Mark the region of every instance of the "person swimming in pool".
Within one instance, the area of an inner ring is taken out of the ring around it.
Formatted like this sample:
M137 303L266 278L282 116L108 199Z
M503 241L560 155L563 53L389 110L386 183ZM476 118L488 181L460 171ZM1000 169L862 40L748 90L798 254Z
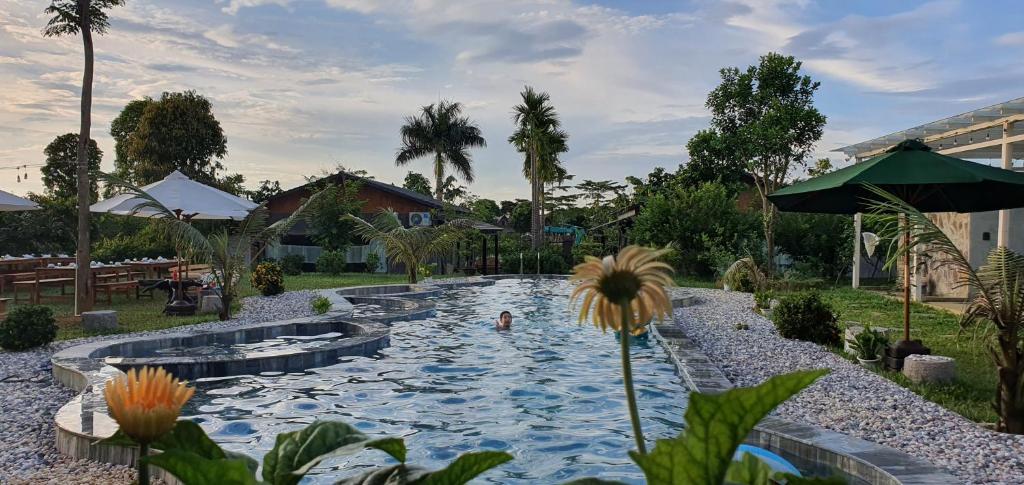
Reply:
M495 322L497 330L510 330L512 322L512 314L508 311L502 311L499 316L499 319Z

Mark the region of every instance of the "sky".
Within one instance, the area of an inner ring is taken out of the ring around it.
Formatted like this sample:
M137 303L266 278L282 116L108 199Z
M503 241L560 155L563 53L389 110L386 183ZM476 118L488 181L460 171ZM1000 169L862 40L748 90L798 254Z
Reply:
M838 165L849 163L834 148L1024 95L1024 7L1017 1L879 1L739 0L733 1L397 0L126 0L126 6L112 10L110 32L97 38L92 134L104 153L103 170L112 170L114 148L108 125L128 101L169 91L194 90L209 98L227 136L226 170L243 174L251 188L263 179L279 180L285 189L302 183L304 177L338 166L367 170L379 180L400 184L407 171L432 172L428 158L398 168L394 163L403 118L442 98L458 101L481 128L489 146L473 151L476 180L468 187L473 194L496 199L528 198L530 188L521 173L522 157L506 142L513 129L511 112L525 84L548 93L570 136L565 164L578 181L644 176L659 165L673 170L688 159L684 145L694 133L710 124L705 97L719 83L719 68L756 64L759 56L772 51L798 57L805 73L821 83L814 103L829 120L813 158L830 157ZM17 183L15 165L43 163L43 147L57 135L77 131L83 58L80 38L42 38L47 0L0 0L0 189L19 194L42 190L38 168L28 168L28 180Z

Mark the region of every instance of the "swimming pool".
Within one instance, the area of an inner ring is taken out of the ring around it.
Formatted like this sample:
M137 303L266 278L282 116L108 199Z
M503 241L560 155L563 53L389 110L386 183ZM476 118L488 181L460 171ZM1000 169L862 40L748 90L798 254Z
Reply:
M182 415L198 421L223 447L259 458L273 446L273 437L319 419L343 420L372 436L403 436L409 448L409 463L436 469L463 452L486 449L505 450L516 459L476 479L494 483L551 483L591 476L642 484L642 474L625 454L633 445L621 383L618 345L613 336L586 325L578 326L568 307L569 284L554 280L500 280L493 286L452 289L436 300L437 314L429 319L395 323L391 330L391 346L372 357L345 357L337 364L300 373L281 373L196 380L197 393ZM648 440L675 436L680 430L688 396L662 348L653 341L633 346L633 366L644 431ZM304 483L330 483L358 472L357 468L389 463L384 453L368 451L354 456L331 460L316 469ZM514 313L513 331L495 332L493 322L501 309Z

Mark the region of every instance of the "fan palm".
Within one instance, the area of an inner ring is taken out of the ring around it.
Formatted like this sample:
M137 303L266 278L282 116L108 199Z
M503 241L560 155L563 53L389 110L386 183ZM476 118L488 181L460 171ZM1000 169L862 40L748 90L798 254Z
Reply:
M471 183L474 178L470 148L485 147L486 143L479 128L467 117L461 115L462 104L442 99L439 103L422 107L420 115L407 117L401 129L402 146L395 157L396 165L404 165L416 159L428 156L434 156L435 198L443 201L443 187L446 164L467 182Z
M390 209L383 209L370 221L351 215L345 216L355 224L354 232L368 242L377 241L383 245L388 257L404 264L408 275L408 282L413 284L417 282L417 270L422 262L432 257L444 254L452 249L462 236L463 230L470 227L469 221L462 219L453 220L440 227L428 227L420 226L407 228L402 225L396 212Z
M88 144L91 138L91 113L94 58L92 33L103 34L110 25L105 10L115 6L123 5L124 0L53 0L50 6L43 11L52 16L41 34L46 37L71 36L81 34L84 48L84 66L77 154L77 199L78 203L75 299L76 314L90 309L92 304L90 283L90 252L89 227L91 194L89 177Z
M297 222L302 219L307 208L316 205L326 192L322 191L314 193L288 217L268 225L269 212L265 202L256 208L231 231L222 227L208 234L204 234L140 188L109 174L101 174L100 178L109 186L114 186L142 200L142 203L133 208L133 212L154 211L153 219L161 223L161 228L173 243L187 252L190 260L210 264L214 280L219 288L222 307L219 317L224 321L230 318L231 305L237 294L238 285L249 268L249 261L257 259L270 243L277 241Z
M557 149L557 144L561 141L563 148L567 137L560 129L560 121L547 93L538 92L527 85L521 93L522 102L513 108L513 122L517 125L517 129L509 138L509 142L527 155L531 185L531 232L533 249L539 249L543 241L543 225L540 213L540 203L543 179L542 167L546 157L553 156L557 160L557 154L566 151Z
M971 298L960 320L961 331L972 327L990 325L995 332L994 340L990 345L991 354L998 371L997 394L993 406L999 417L997 426L1000 431L1016 434L1024 434L1024 342L1021 335L1024 330L1024 257L1002 246L994 248L987 256L986 263L977 269L973 268L968 259L953 242L930 218L899 198L876 187L868 188L878 196L878 202L873 204L872 214L883 222L882 237L896 241L900 235L909 233L909 242L893 253L887 265L895 265L899 257L909 257L911 248L920 245L939 255L938 264L951 266L960 276L957 286L970 288ZM903 214L904 222L901 226L898 214Z

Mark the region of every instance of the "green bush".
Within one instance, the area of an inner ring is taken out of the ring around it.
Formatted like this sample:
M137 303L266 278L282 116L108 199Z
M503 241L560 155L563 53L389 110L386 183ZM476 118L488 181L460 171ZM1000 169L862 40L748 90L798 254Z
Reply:
M329 311L332 305L330 301L327 297L323 296L318 296L311 301L312 308L316 314L323 314Z
M290 254L281 258L280 263L282 271L286 275L295 276L301 274L305 259L302 255L294 254Z
M379 254L371 251L367 254L366 261L366 271L369 273L373 273L377 272L380 267L381 262L381 258Z
M743 258L735 262L728 268L723 276L723 284L729 287L731 290L750 293L761 290L766 286L766 278L751 258Z
M284 291L283 271L281 265L275 262L263 262L258 265L252 273L251 280L252 286L256 289L260 291L263 296L268 296L280 294Z
M560 250L548 247L541 250L540 255L540 270L541 274L564 274L568 272L570 268ZM530 265L529 261L525 266L527 273L536 272L536 259L534 259ZM534 253L533 258L536 258L536 253ZM533 271L528 270L533 269Z
M162 234L156 226L150 225L137 232L129 234L120 234L100 239L93 246L91 255L93 260L105 262L115 262L130 259L165 257L171 257L176 253L172 242Z
M338 275L344 272L346 268L346 261L347 259L345 250L335 250L333 251L323 251L317 261L317 271L331 275Z
M767 309L770 307L770 303L773 297L773 293L770 291L763 290L761 291L754 291L754 298L756 306L761 309Z
M783 338L803 340L830 346L838 346L840 342L840 330L837 324L838 317L830 304L822 300L819 292L812 292L791 294L782 297L772 313L772 321Z
M603 257L601 245L595 242L585 242L572 248L573 261L573 266L584 262L585 256L592 256L600 258Z
M25 305L16 307L10 311L7 317L0 325L0 347L10 350L24 350L48 344L56 338L57 332L57 326L54 318L53 311L50 307L39 305Z

